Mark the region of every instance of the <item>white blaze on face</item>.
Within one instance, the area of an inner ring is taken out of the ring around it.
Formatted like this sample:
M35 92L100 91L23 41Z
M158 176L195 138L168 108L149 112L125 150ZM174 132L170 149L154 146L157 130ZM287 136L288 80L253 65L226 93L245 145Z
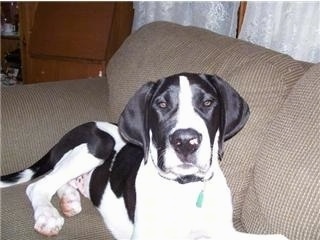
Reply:
M192 100L192 93L189 81L185 76L180 76L180 80L179 82L180 86L179 99L179 107L177 117L177 124L173 130L174 131L177 129L181 129L192 128L192 124L191 121L196 119L194 118L199 118L195 112L193 107Z
M210 140L208 130L206 125L203 119L195 112L192 99L193 97L192 90L188 78L184 76L180 76L179 81L180 89L178 97L179 97L179 102L177 114L177 122L175 127L171 131L169 135L175 131L179 129L185 129L190 128L195 130L202 135L202 140L199 148L195 154L197 160L195 164L198 167L184 169L184 168L177 167L183 164L177 155L175 151L168 141L167 147L164 159L164 164L167 169L171 169L173 173L168 173L168 175L185 175L194 174L198 172L200 167L203 171L204 170L209 168L211 156Z

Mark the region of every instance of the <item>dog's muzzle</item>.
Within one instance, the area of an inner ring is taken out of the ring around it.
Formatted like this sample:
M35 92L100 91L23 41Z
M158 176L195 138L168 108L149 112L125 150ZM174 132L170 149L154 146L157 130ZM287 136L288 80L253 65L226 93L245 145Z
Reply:
M192 182L201 181L205 181L205 177L208 170L208 166L202 167L204 166L199 165L199 157L197 153L201 145L202 141L202 134L194 129L190 128L184 129L178 129L169 135L169 143L174 151L176 156L180 160L180 164L164 169L167 174L169 173L175 176L175 180L182 184Z

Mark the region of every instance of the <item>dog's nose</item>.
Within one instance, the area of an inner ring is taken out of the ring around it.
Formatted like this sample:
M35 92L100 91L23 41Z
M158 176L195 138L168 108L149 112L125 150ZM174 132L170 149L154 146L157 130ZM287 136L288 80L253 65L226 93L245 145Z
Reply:
M179 129L177 130L169 136L169 141L171 145L172 145L176 152L185 156L186 156L195 152L199 147L202 140L202 135L193 129L187 128L189 129Z

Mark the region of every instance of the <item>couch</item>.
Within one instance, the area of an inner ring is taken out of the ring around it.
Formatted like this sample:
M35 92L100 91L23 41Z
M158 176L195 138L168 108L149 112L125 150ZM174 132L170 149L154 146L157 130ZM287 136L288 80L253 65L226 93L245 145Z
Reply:
M41 157L68 130L81 123L94 120L117 122L118 117L129 98L143 83L179 72L192 72L216 74L228 81L247 101L251 110L251 115L247 124L241 132L226 143L225 153L221 165L232 192L234 208L234 226L240 231L256 233L281 233L293 240L320 240L320 65L298 61L288 56L239 40L220 35L195 27L185 27L171 23L156 22L147 25L130 35L108 63L106 77L2 87L1 100L2 107L1 136L1 174L5 174L25 168ZM33 215L31 206L25 194L26 183L1 190L1 239L48 239L33 231ZM51 239L113 239L111 234L104 226L102 220L97 211L87 199L82 198L83 210L79 215L66 219L65 224L59 235ZM53 203L58 207L58 199L54 196Z

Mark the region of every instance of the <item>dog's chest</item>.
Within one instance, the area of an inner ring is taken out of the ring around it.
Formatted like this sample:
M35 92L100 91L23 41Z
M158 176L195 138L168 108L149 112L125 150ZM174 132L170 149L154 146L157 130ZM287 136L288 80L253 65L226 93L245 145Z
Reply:
M167 237L185 239L189 238L191 234L199 234L204 236L208 235L213 226L218 226L219 220L218 216L221 214L221 208L226 207L228 210L229 199L224 199L228 202L221 201L219 194L217 194L218 189L214 184L208 185L204 189L204 183L200 182L185 184L180 184L174 181L169 181L160 177L157 173L153 172L154 167L142 166L137 176L136 183L137 198L135 216L135 228L134 235L138 238L141 236L152 238L166 239ZM201 206L196 206L199 199L199 193L204 190L202 202Z

